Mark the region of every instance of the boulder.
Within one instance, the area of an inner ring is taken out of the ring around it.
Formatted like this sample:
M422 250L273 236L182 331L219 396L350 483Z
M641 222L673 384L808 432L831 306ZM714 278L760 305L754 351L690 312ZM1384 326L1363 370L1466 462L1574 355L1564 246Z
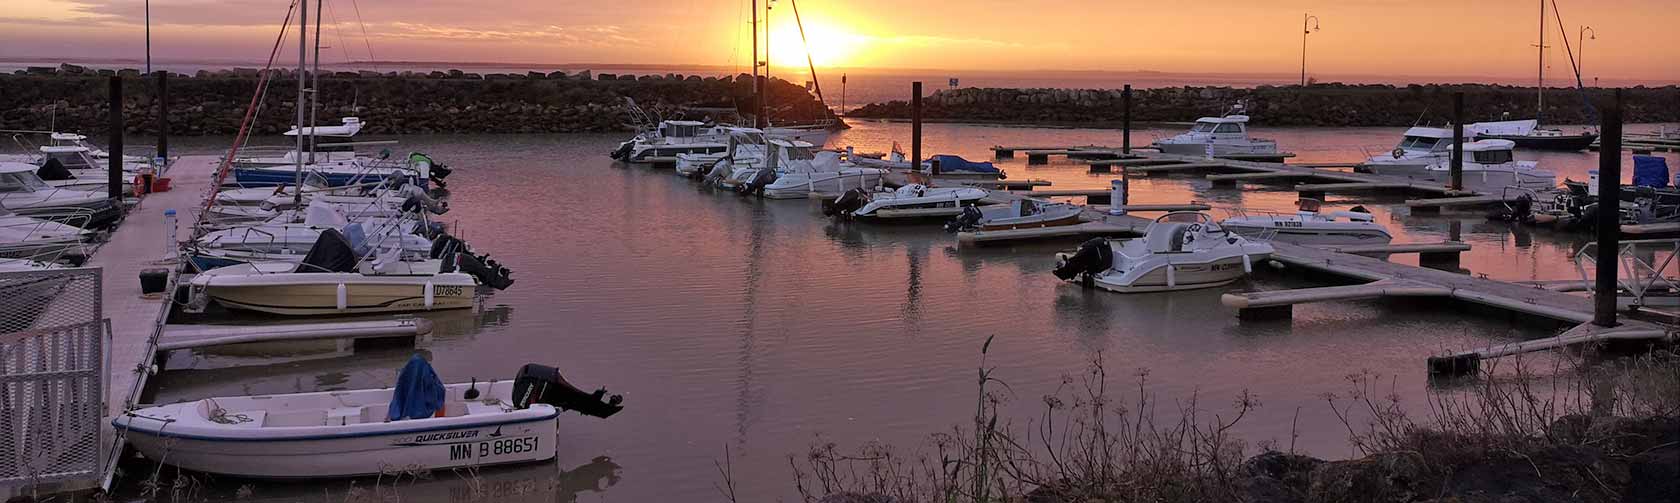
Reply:
M1622 501L1628 503L1671 503L1680 501L1680 446L1672 446L1636 455L1629 460L1629 485Z

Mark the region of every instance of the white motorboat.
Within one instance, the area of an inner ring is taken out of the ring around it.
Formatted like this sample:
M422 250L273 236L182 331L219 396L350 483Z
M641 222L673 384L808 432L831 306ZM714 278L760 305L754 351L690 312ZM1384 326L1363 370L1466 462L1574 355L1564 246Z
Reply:
M51 145L39 147L40 153L31 163L39 167L35 173L49 185L58 188L106 193L109 189L109 174L108 159L100 159L89 147L81 145ZM126 194L132 194L132 182L143 170L150 169L151 164L141 161L124 163L121 178L121 190Z
M769 144L772 152L769 172L772 176L767 180L757 180L762 187L762 197L773 199L806 198L813 193L838 194L851 189L870 189L881 185L886 169L860 167L841 161L839 153L830 151L812 152L807 143L776 139L772 139Z
M401 260L395 252L376 259L360 259L347 239L335 229L321 231L319 241L301 261L250 262L212 269L197 274L189 282L190 299L186 310L199 313L212 301L229 308L298 316L443 310L472 307L478 283L473 275L454 271L454 262L439 259Z
M622 396L580 391L549 366L525 365L515 379L428 386L413 384L422 380L438 381L428 364L424 374L407 370L415 365L411 359L395 386L388 388L268 395L218 397L149 407L125 412L111 423L143 455L158 462L201 472L239 477L284 478L342 477L412 472L542 461L556 457L559 412L568 410L603 419L622 410Z
M1074 254L1060 253L1054 274L1065 281L1082 277L1087 285L1122 293L1158 292L1205 288L1225 285L1241 279L1251 272L1254 264L1274 252L1270 244L1247 239L1220 226L1204 213L1176 212L1164 215L1148 226L1144 237L1127 239L1098 238L1084 243Z
M303 176L314 174L326 180L328 186L346 186L377 182L391 177L406 178L411 183L423 186L430 182L439 184L452 170L447 167L437 163L426 154L416 152L401 160L358 157L346 160L321 161L303 166ZM243 187L271 187L295 184L298 174L296 163L289 165L275 165L253 164L234 166L234 184Z
M1383 175L1411 177L1420 178L1426 176L1426 167L1436 162L1450 158L1453 134L1451 129L1428 127L1412 127L1405 131L1401 141L1389 153L1370 156L1366 162L1357 167L1357 171Z
M964 211L964 207L976 204L990 193L986 190L972 187L932 188L913 182L891 191L872 191L856 189L849 190L833 201L824 201L823 210L825 215L847 218L870 220L947 219L960 215Z
M0 162L0 205L21 215L60 213L67 209L81 209L92 213L92 217L85 225L97 227L114 219L121 213L105 193L89 191L56 188L43 181L36 173L36 167L30 164L10 162Z
M1392 237L1385 227L1375 222L1374 216L1359 205L1347 211L1321 212L1321 200L1302 198L1298 203L1299 209L1295 215L1265 214L1259 215L1241 214L1220 222L1220 226L1234 233L1253 239L1311 245L1384 244L1391 242Z
M1536 161L1517 161L1514 156L1515 143L1509 140L1493 139L1464 143L1462 149L1465 156L1462 167L1462 180L1464 189L1490 193L1508 187L1542 190L1554 188L1557 184L1555 172L1540 169ZM1426 168L1427 178L1435 183L1450 184L1450 159L1440 159Z
M829 126L825 125L812 125L810 126L772 126L765 129L766 134L772 137L785 139L791 141L808 143L818 148L826 145L831 133Z
M666 120L659 122L656 128L645 130L623 143L610 154L613 159L631 163L646 163L657 157L674 157L680 154L700 154L724 152L728 148L729 128L697 121L679 120Z
M961 215L946 224L946 230L952 232L993 231L1052 227L1079 224L1083 208L1075 204L1031 199L1018 199L1006 205L978 206L966 206Z
M67 210L62 214L45 214L32 217L15 214L0 206L0 258L12 259L26 258L50 262L66 252L79 252L73 255L85 256L84 243L93 234L83 228L82 222L92 218L91 213L84 210Z
M707 153L678 153L675 169L677 174L690 177L711 175L720 161L729 160L729 165L757 165L762 163L765 155L767 138L763 131L755 128L724 128L727 134L726 147L723 151ZM726 178L728 173L718 173L718 179Z
M381 249L398 251L401 259L414 260L428 258L433 248L433 242L415 231L428 223L416 218L367 218L352 222L341 207L322 201L314 201L306 208L301 222L289 221L236 226L211 231L193 240L197 251L226 259L293 262L302 259L326 230L336 230L349 238L353 248L363 247L358 242Z
M236 166L244 167L265 166L295 166L299 158L309 159L311 152L315 163L325 163L351 161L358 159L371 160L372 156L358 154L350 141L366 125L357 117L342 117L341 124L334 126L311 126L300 128L296 126L282 134L293 138L301 134L306 136L306 151L301 154L293 147L283 147L279 149L260 147L249 147L241 149L240 156L235 158L233 162ZM332 143L322 144L317 138L328 138ZM313 153L308 142L314 142Z
M1188 132L1169 138L1158 140L1152 145L1163 153L1197 156L1210 155L1216 156L1278 154L1276 141L1264 139L1251 138L1246 127L1249 117L1238 113L1243 109L1240 104L1232 108L1232 112L1220 117L1204 117L1197 119L1196 123Z

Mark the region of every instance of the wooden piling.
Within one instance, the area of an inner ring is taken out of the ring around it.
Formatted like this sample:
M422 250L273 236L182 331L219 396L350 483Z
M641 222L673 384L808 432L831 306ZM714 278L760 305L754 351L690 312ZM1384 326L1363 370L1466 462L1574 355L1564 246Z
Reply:
M1122 154L1131 155L1131 144L1130 140L1131 126L1132 89L1130 84L1123 85L1122 96Z
M1449 172L1450 176L1449 187L1453 191L1462 190L1463 152L1464 133L1463 128L1463 100L1464 96L1462 92L1454 92L1453 97L1453 148L1450 163Z
M168 107L169 103L168 86L168 71L158 71L156 75L157 92L155 98L158 104L156 152L156 157L165 159L169 158L169 149L168 140L169 134Z
M109 121L108 160L108 190L109 198L118 201L123 197L122 190L124 147L123 140L125 125L122 108L123 96L122 81L120 76L110 76L109 81L109 100L108 117Z
M912 151L909 165L912 170L920 170L922 157L922 81L914 81L912 85Z
M1596 279L1593 324L1603 327L1617 326L1616 299L1619 271L1619 211L1599 211L1597 215L1597 238ZM1621 90L1617 89L1609 103L1603 109L1601 129L1601 144L1598 193L1600 197L1614 199L1620 192L1620 171L1622 131L1621 116Z

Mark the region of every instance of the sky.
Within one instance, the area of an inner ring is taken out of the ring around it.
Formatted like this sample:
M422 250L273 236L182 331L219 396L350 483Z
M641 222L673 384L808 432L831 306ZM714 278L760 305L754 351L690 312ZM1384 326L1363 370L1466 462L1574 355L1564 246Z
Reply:
M1304 14L1316 16L1319 29L1306 36L1308 72L1321 80L1350 75L1477 76L1511 79L1536 73L1539 0L1349 0L1327 1L1249 0L1144 1L1118 0L806 0L798 6L816 66L841 69L1082 70L1290 74L1300 71ZM718 65L747 71L751 48L751 11L745 0L326 0L322 61L417 61L695 65ZM1680 0L1558 0L1570 42L1579 50L1579 27L1593 27L1582 58L1585 77L1680 84ZM144 0L0 0L0 58L140 59L144 57ZM153 54L157 60L263 61L273 43L291 0L151 0ZM766 17L773 66L803 67L805 54L790 0L777 0ZM1549 72L1561 80L1571 72L1555 20L1548 11Z

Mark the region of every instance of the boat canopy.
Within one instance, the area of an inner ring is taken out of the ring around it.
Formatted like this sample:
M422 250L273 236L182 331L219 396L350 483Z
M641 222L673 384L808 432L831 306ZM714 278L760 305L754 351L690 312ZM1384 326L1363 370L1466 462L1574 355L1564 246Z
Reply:
M0 161L0 174L6 174L24 172L33 172L38 168L31 164L16 162L8 162Z
M54 132L50 134L50 138L55 141L78 142L88 139L86 136L74 133L68 133Z
M1248 120L1248 116L1242 115L1232 115L1223 117L1202 117L1197 120L1191 131L1195 133L1223 133L1232 134L1244 132L1244 125Z
M1538 127L1538 121L1533 119L1527 120L1484 122L1468 124L1465 131L1469 134L1494 135L1523 136L1529 135Z
M977 162L969 161L959 156L942 154L940 155L935 155L927 162L928 164L937 163L941 172L961 171L965 172L984 173L997 173L1000 171L992 162Z

